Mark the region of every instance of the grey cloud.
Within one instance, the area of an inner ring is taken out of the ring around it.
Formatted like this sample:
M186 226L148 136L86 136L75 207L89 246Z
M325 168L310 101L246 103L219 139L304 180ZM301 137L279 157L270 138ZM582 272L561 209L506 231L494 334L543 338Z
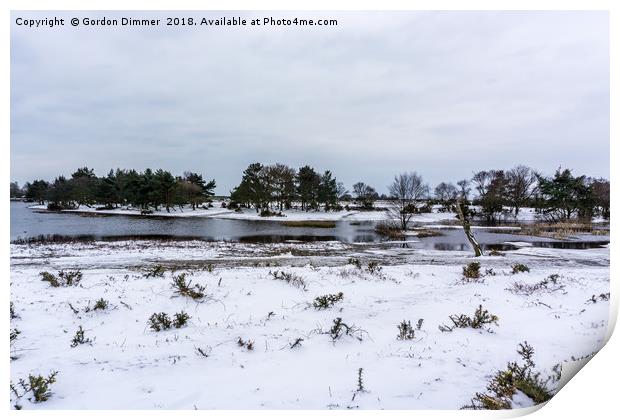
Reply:
M219 193L227 193L238 181L242 170L251 162L284 162L297 166L308 163L320 169L330 169L349 186L360 179L383 191L395 172L416 169L431 184L470 176L473 170L527 164L548 173L560 165L595 176L609 177L609 73L608 14L601 12L443 12L354 13L300 12L295 15L338 17L338 28L294 28L146 29L128 28L99 30L85 29L29 30L11 25L11 178L21 182L40 177L48 179L87 164L101 174L113 167L164 167L176 172L195 170L217 179ZM235 12L199 13L208 16L239 15ZM33 18L36 13L12 13ZM105 12L108 17L128 15Z

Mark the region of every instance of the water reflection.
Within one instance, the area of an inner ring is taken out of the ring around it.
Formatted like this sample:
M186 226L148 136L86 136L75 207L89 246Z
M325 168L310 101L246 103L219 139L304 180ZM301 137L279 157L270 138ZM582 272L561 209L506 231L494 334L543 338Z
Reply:
M88 217L65 213L38 213L28 209L28 204L19 202L11 202L11 240L22 238L36 238L40 236L42 240L55 242L105 240L133 240L140 239L163 240L184 240L233 241L263 243L274 243L292 241L338 241L346 243L363 243L384 242L385 246L416 249L426 249L442 251L471 251L470 245L462 229L452 229L442 230L440 236L434 236L415 238L411 241L386 241L374 232L374 222L338 221L333 228L300 227L284 226L280 221L242 220L191 217L183 218L150 217L142 218L128 216ZM503 251L516 249L516 246L505 242L527 242L537 247L568 249L586 249L605 245L609 241L562 241L519 235L504 231L476 230L476 237L484 251L496 250Z

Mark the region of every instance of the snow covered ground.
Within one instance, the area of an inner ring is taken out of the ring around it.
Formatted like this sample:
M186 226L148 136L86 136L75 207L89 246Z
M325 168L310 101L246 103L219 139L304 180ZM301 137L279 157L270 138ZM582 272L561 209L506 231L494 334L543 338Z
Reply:
M480 257L481 271L493 270L476 283L462 283L462 266L474 260L469 253L392 248L377 244L357 246L337 242L262 244L136 241L71 244L11 245L11 298L17 317L10 324L21 332L11 346L11 382L33 375L59 371L48 401L39 403L11 398L27 409L214 409L270 408L275 409L458 409L486 386L491 375L517 358L517 345L525 340L534 347L536 367L545 377L557 363L591 354L603 345L609 317L609 301L588 299L609 292L609 249L567 250L526 247L497 256ZM471 316L479 304L500 318L490 331L467 328L442 333L437 326L450 323L448 315L464 313ZM150 331L147 321L154 312L185 312L192 317L185 327L158 332ZM172 276L184 272L193 284L206 285L206 297L199 302L186 297L175 297L171 286ZM78 286L52 288L38 273L80 268L84 277ZM530 295L511 293L514 283L533 285L556 273L562 290L540 290ZM335 340L325 333L337 318L360 329L356 334ZM343 299L330 309L318 310L311 305L316 296L343 292ZM423 318L413 340L397 340L397 324L408 319L414 326ZM270 272L278 270L304 281L305 289L275 278ZM92 342L71 347L70 342L81 325ZM144 277L145 270L161 263L166 269L164 277ZM84 311L101 297L110 302L109 309ZM512 274L512 264L525 263L531 272ZM372 274L367 268L370 261L379 263L382 269ZM238 345L239 339L253 342L253 350ZM360 259L361 269L347 262L350 256ZM361 367L364 392L356 392ZM525 397L514 406L531 404ZM208 357L198 354L199 347Z
M386 219L385 211L381 210L363 211L354 210L330 211L304 211L292 209L283 211L283 216L276 216L262 217L253 209L243 209L239 212L220 207L222 203L215 203L215 207L205 209L200 207L193 211L190 207L182 209L172 207L168 213L164 208L146 216L165 217L210 217L243 220L288 221L337 221L341 220L358 221L377 221ZM68 213L91 213L111 215L129 215L140 216L140 210L132 208L121 208L106 210L97 210L95 206L90 207L82 205L75 210L62 210ZM425 213L413 216L412 221L421 223L438 222L453 219L457 216L453 213ZM32 205L31 209L44 211L47 207L43 205Z

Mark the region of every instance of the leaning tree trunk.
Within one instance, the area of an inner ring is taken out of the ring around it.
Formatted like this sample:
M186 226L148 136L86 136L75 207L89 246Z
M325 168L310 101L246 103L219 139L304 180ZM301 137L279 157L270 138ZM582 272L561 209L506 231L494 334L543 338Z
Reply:
M475 252L475 256L478 257L483 255L481 248L479 244L471 231L470 223L465 214L463 210L463 205L462 200L458 199L456 204L457 212L459 218L463 226L466 235Z

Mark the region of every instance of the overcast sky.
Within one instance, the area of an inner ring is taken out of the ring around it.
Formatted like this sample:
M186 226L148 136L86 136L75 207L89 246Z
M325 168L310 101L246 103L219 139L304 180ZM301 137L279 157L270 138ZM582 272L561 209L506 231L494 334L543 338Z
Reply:
M338 18L338 27L236 28L193 27L189 28L79 28L28 29L14 24L17 17L83 16L119 18L130 14L23 13L14 12L11 33L11 178L21 183L36 178L52 179L86 164L102 176L111 168L165 168L176 174L192 169L218 181L217 193L226 194L239 182L242 170L251 162L284 163L297 167L307 163L321 171L329 169L350 188L355 181L365 181L383 193L395 172L418 171L430 185L470 177L474 171L525 164L550 174L560 165L593 176L609 177L609 73L608 14L603 12L556 12L294 13L298 16ZM238 16L239 12L184 12L177 16ZM163 19L171 13L151 14L134 12L132 17L156 16ZM246 13L248 20L262 14Z

